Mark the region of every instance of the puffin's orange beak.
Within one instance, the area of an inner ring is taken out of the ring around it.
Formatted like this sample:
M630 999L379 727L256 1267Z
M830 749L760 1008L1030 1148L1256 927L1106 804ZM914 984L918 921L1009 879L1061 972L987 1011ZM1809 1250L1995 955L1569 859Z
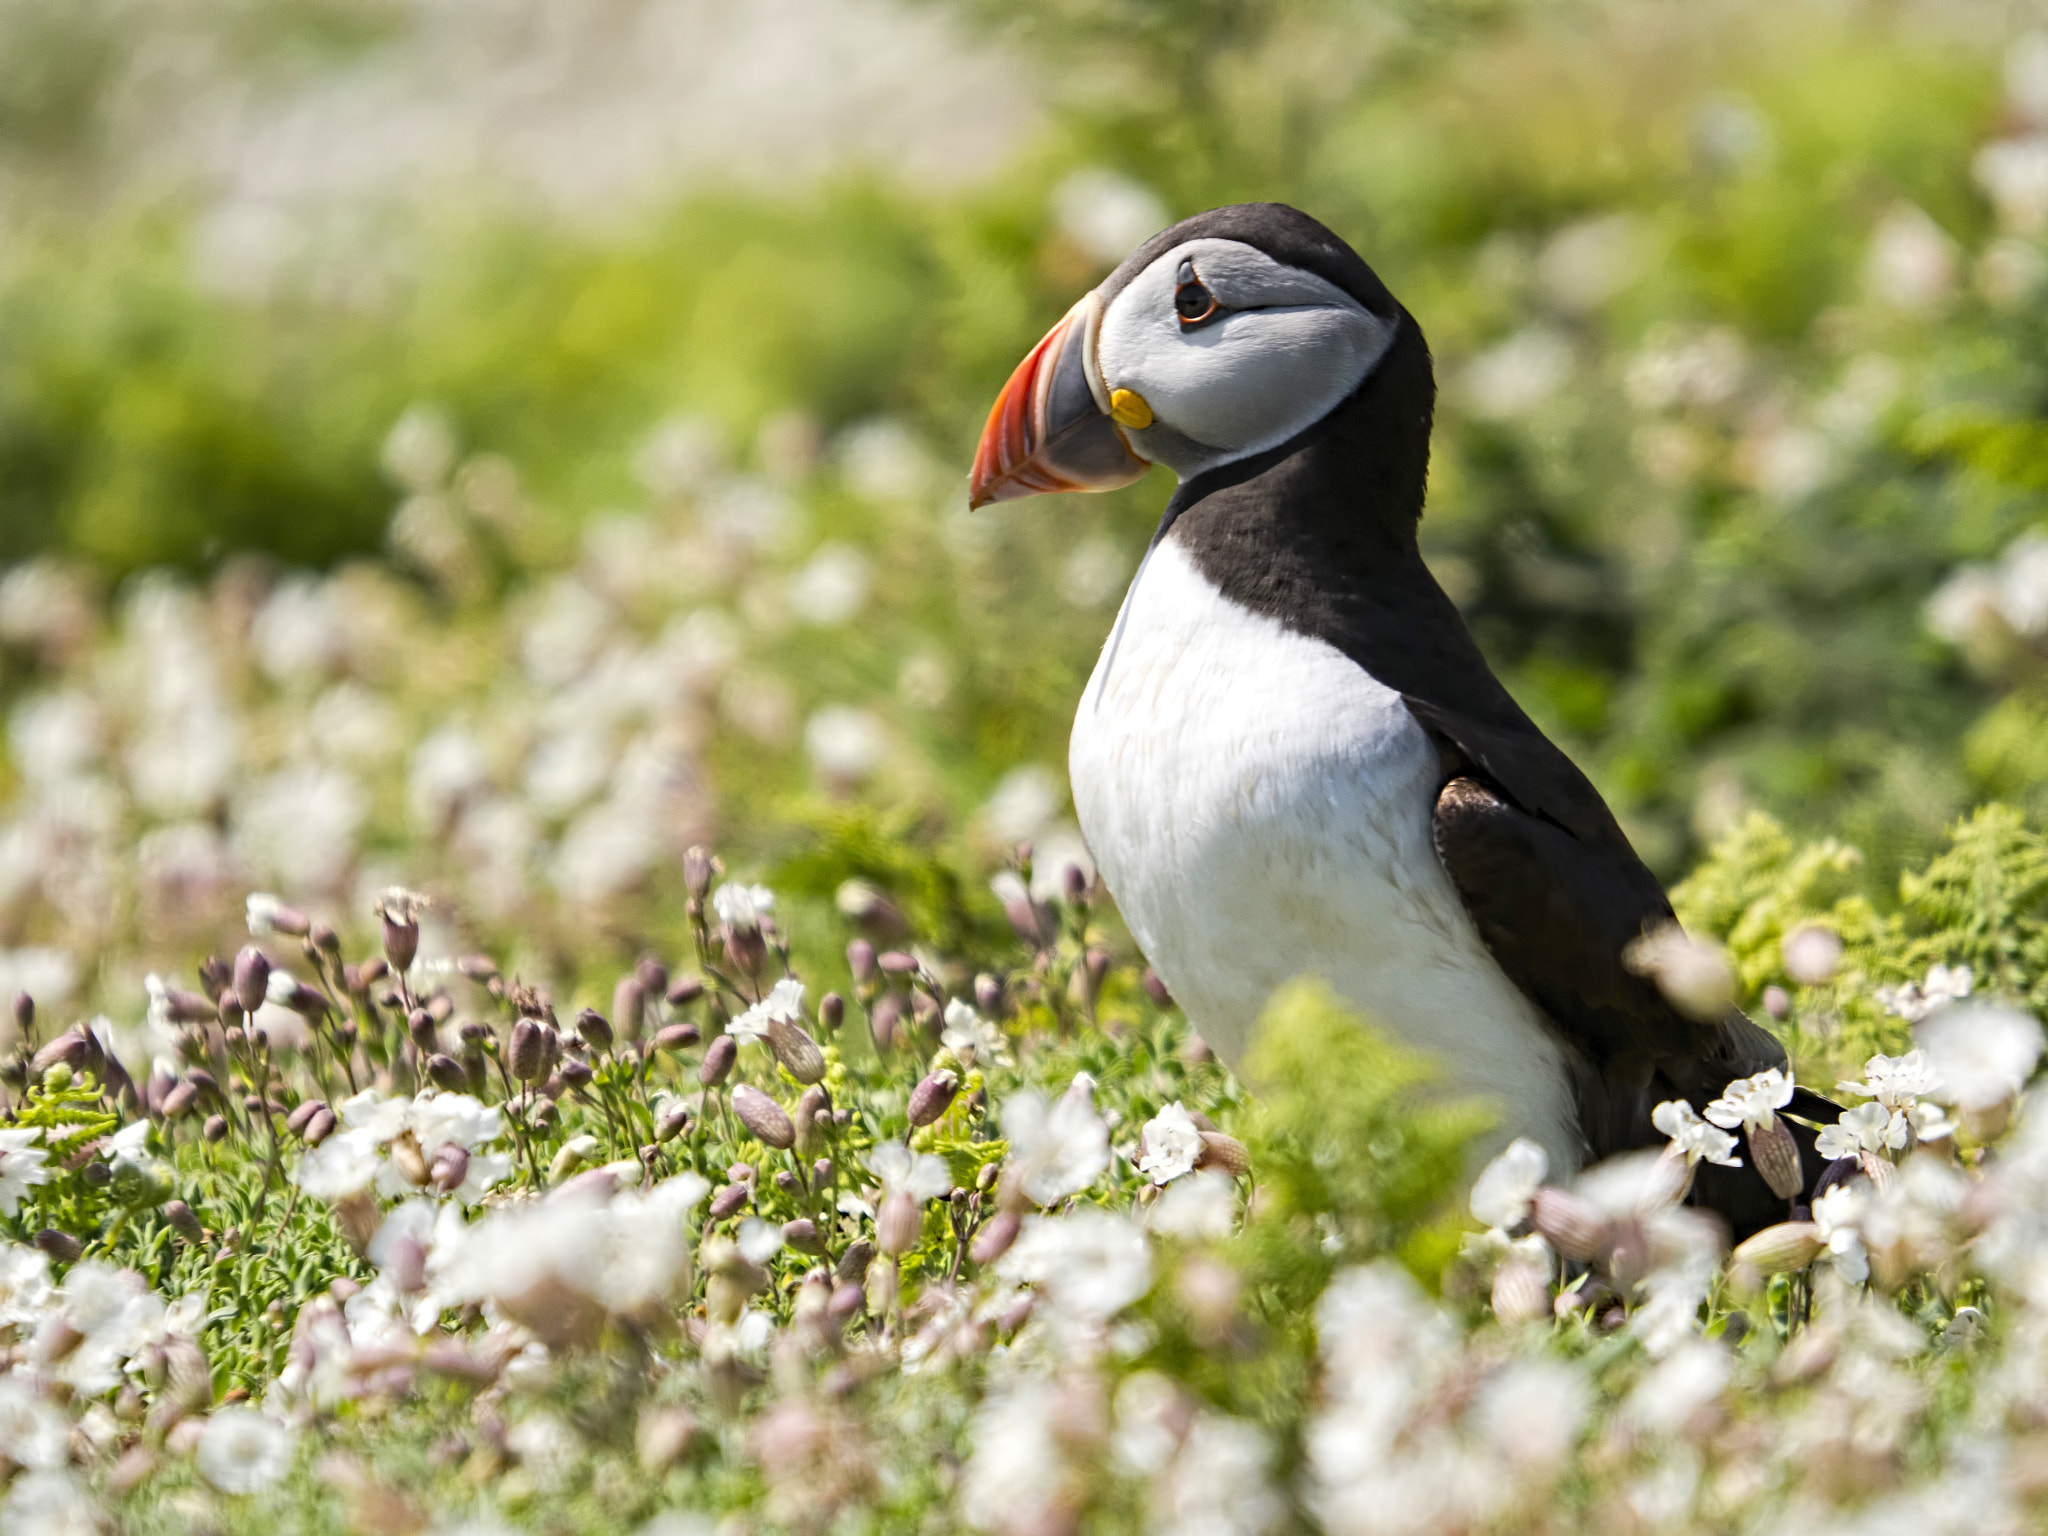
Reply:
M1151 464L1133 452L1104 398L1093 355L1099 300L1091 292L1033 348L998 395L981 439L970 479L970 508L1050 492L1109 490L1136 481Z

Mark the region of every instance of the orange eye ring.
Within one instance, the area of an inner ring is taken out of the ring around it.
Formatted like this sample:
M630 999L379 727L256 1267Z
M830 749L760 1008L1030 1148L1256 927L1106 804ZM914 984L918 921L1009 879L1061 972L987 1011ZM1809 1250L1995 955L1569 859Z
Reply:
M1198 325L1218 314L1220 306L1212 293L1199 279L1190 260L1184 259L1177 268L1174 301L1175 311L1184 327Z

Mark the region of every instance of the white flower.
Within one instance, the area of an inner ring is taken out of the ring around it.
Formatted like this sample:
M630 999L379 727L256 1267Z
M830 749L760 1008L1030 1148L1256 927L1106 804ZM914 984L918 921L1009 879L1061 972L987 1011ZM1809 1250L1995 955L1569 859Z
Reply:
M1153 1184L1162 1186L1192 1171L1204 1150L1199 1129L1180 1101L1173 1101L1142 1127L1140 1137L1143 1152L1136 1166L1150 1177Z
M4 1503L0 1503L0 1528L10 1532L34 1532L36 1536L98 1536L101 1530L100 1513L89 1493L67 1470L51 1469L30 1471L13 1482Z
M1186 1241L1222 1240L1230 1235L1237 1214L1237 1198L1234 1180L1226 1173L1207 1169L1173 1182L1147 1213L1146 1224L1152 1232Z
M332 1136L300 1158L292 1173L293 1181L313 1197L334 1202L370 1188L384 1166L376 1136L367 1128L359 1128Z
M1816 1149L1820 1156L1830 1160L1898 1149L1905 1145L1908 1132L1907 1121L1902 1113L1888 1109L1882 1103L1872 1102L1843 1112L1835 1124L1822 1127L1816 1141Z
M30 1388L20 1375L0 1376L0 1456L23 1468L44 1469L61 1467L66 1461L69 1424L65 1415Z
M866 1156L866 1165L880 1182L884 1198L902 1192L920 1203L936 1198L949 1192L953 1185L950 1170L944 1159L932 1154L914 1154L900 1142L879 1143Z
M1027 1220L1016 1243L997 1265L998 1276L1013 1284L1035 1284L1061 1314L1085 1323L1104 1323L1145 1294L1152 1284L1151 1256L1143 1231L1128 1219L1097 1208L1082 1208L1063 1218L1035 1216Z
M738 1044L758 1043L766 1038L770 1024L777 1022L802 1023L805 984L786 977L775 982L767 997L750 1007L728 1024L727 1031ZM721 888L721 894L732 886Z
M1850 1283L1862 1283L1868 1276L1867 1252L1858 1226L1867 1211L1863 1191L1852 1183L1842 1183L1831 1188L1812 1204L1812 1218L1820 1230L1820 1238L1826 1245L1835 1270Z
M1928 1058L1941 1081L1940 1098L1966 1110L1986 1110L2004 1103L2018 1094L2037 1064L2043 1051L2043 1031L2035 1017L2019 1010L1988 1005L1949 1009L1919 1030Z
M12 1326L33 1329L41 1320L51 1304L52 1288L49 1278L47 1255L29 1245L0 1243L0 1329Z
M269 1488L282 1479L291 1467L295 1446L293 1430L250 1408L228 1407L216 1411L207 1421L196 1451L198 1469L208 1482L225 1493L246 1494Z
M1008 1063L1007 1040L999 1026L983 1018L973 1007L956 998L948 1001L945 1009L941 1043L968 1065L993 1062Z
M1489 1228L1510 1229L1525 1219L1535 1195L1549 1170L1545 1149L1528 1138L1517 1138L1488 1164L1475 1181L1469 1203L1473 1216Z
M129 1124L103 1142L100 1149L116 1168L126 1165L145 1166L151 1161L147 1151L146 1142L151 1126L146 1119Z
M1930 1102L1915 1103L1907 1112L1915 1141L1922 1143L1939 1141L1954 1135L1958 1127L1941 1105Z
M1051 1530L1069 1502L1068 1473L1057 1429L1065 1406L1058 1383L1043 1378L1025 1377L990 1395L976 1414L971 1433L972 1452L961 1477L960 1507L967 1524L976 1529L994 1532L1029 1530L1040 1524Z
M1920 1097L1938 1091L1941 1080L1925 1050L1915 1049L1897 1057L1874 1055L1867 1061L1863 1081L1846 1081L1836 1084L1839 1090L1872 1098L1889 1110L1907 1109Z
M1079 1077L1056 1104L1048 1106L1043 1096L1027 1091L1013 1096L1002 1105L1002 1126L1009 1145L1010 1176L1030 1201L1046 1206L1088 1188L1110 1164L1108 1128L1094 1110L1083 1078Z
M245 906L246 925L251 936L262 938L276 935L278 931L276 924L278 916L288 909L282 898L270 893L258 892L247 895Z
M712 893L711 902L716 916L722 924L739 931L758 929L763 918L772 911L776 899L773 892L763 886L727 881Z
M1970 966L1937 964L1930 968L1924 983L1881 987L1876 990L1876 1000L1891 1013L1916 1024L1952 1003L1970 996L1973 984L1973 974Z
M1489 1378L1478 1394L1471 1416L1490 1446L1518 1471L1541 1474L1558 1469L1568 1456L1588 1415L1592 1396L1583 1371L1558 1360L1538 1359L1513 1361Z
M33 1145L43 1134L41 1127L0 1130L0 1212L11 1218L17 1215L21 1203L31 1188L48 1182L51 1176L45 1165L49 1153Z
M1653 1127L1671 1139L1671 1143L1691 1167L1702 1160L1730 1167L1742 1167L1741 1160L1734 1155L1735 1137L1698 1117L1689 1102L1682 1100L1668 1100L1657 1105L1652 1114Z
M1719 1397L1732 1375L1733 1359L1725 1348L1703 1339L1693 1339L1673 1351L1642 1378L1628 1400L1625 1411L1629 1418L1654 1434L1676 1434L1695 1414Z
M1747 1126L1766 1131L1776 1122L1775 1110L1785 1107L1793 1093L1793 1082L1781 1070L1772 1068L1747 1078L1731 1082L1720 1097L1705 1107L1704 1118L1730 1132Z

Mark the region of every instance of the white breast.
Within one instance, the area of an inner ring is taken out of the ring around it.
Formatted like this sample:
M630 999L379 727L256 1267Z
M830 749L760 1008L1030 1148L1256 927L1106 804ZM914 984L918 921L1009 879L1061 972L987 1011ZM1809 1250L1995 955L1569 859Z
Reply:
M1433 850L1430 822L1440 775L1436 751L1398 696L1326 642L1299 635L1224 598L1169 537L1144 565L1078 709L1069 754L1078 817L1100 870L1134 935L1205 1040L1234 1065L1273 989L1298 975L1317 974L1363 1013L1441 1060L1454 1084L1499 1100L1505 1134L1529 1134L1547 1147L1554 1172L1576 1168L1584 1153L1561 1054L1534 1009L1489 955Z

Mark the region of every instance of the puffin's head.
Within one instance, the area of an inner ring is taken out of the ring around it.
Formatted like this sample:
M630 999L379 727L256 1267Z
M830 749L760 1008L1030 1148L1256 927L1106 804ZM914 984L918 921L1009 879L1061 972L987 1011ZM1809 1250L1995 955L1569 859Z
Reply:
M1044 492L1111 489L1137 480L1155 462L1183 479L1287 442L1350 396L1383 357L1407 318L1361 257L1317 221L1284 204L1245 204L1210 210L1152 237L1069 312L1020 364L994 404L969 482L974 507Z

